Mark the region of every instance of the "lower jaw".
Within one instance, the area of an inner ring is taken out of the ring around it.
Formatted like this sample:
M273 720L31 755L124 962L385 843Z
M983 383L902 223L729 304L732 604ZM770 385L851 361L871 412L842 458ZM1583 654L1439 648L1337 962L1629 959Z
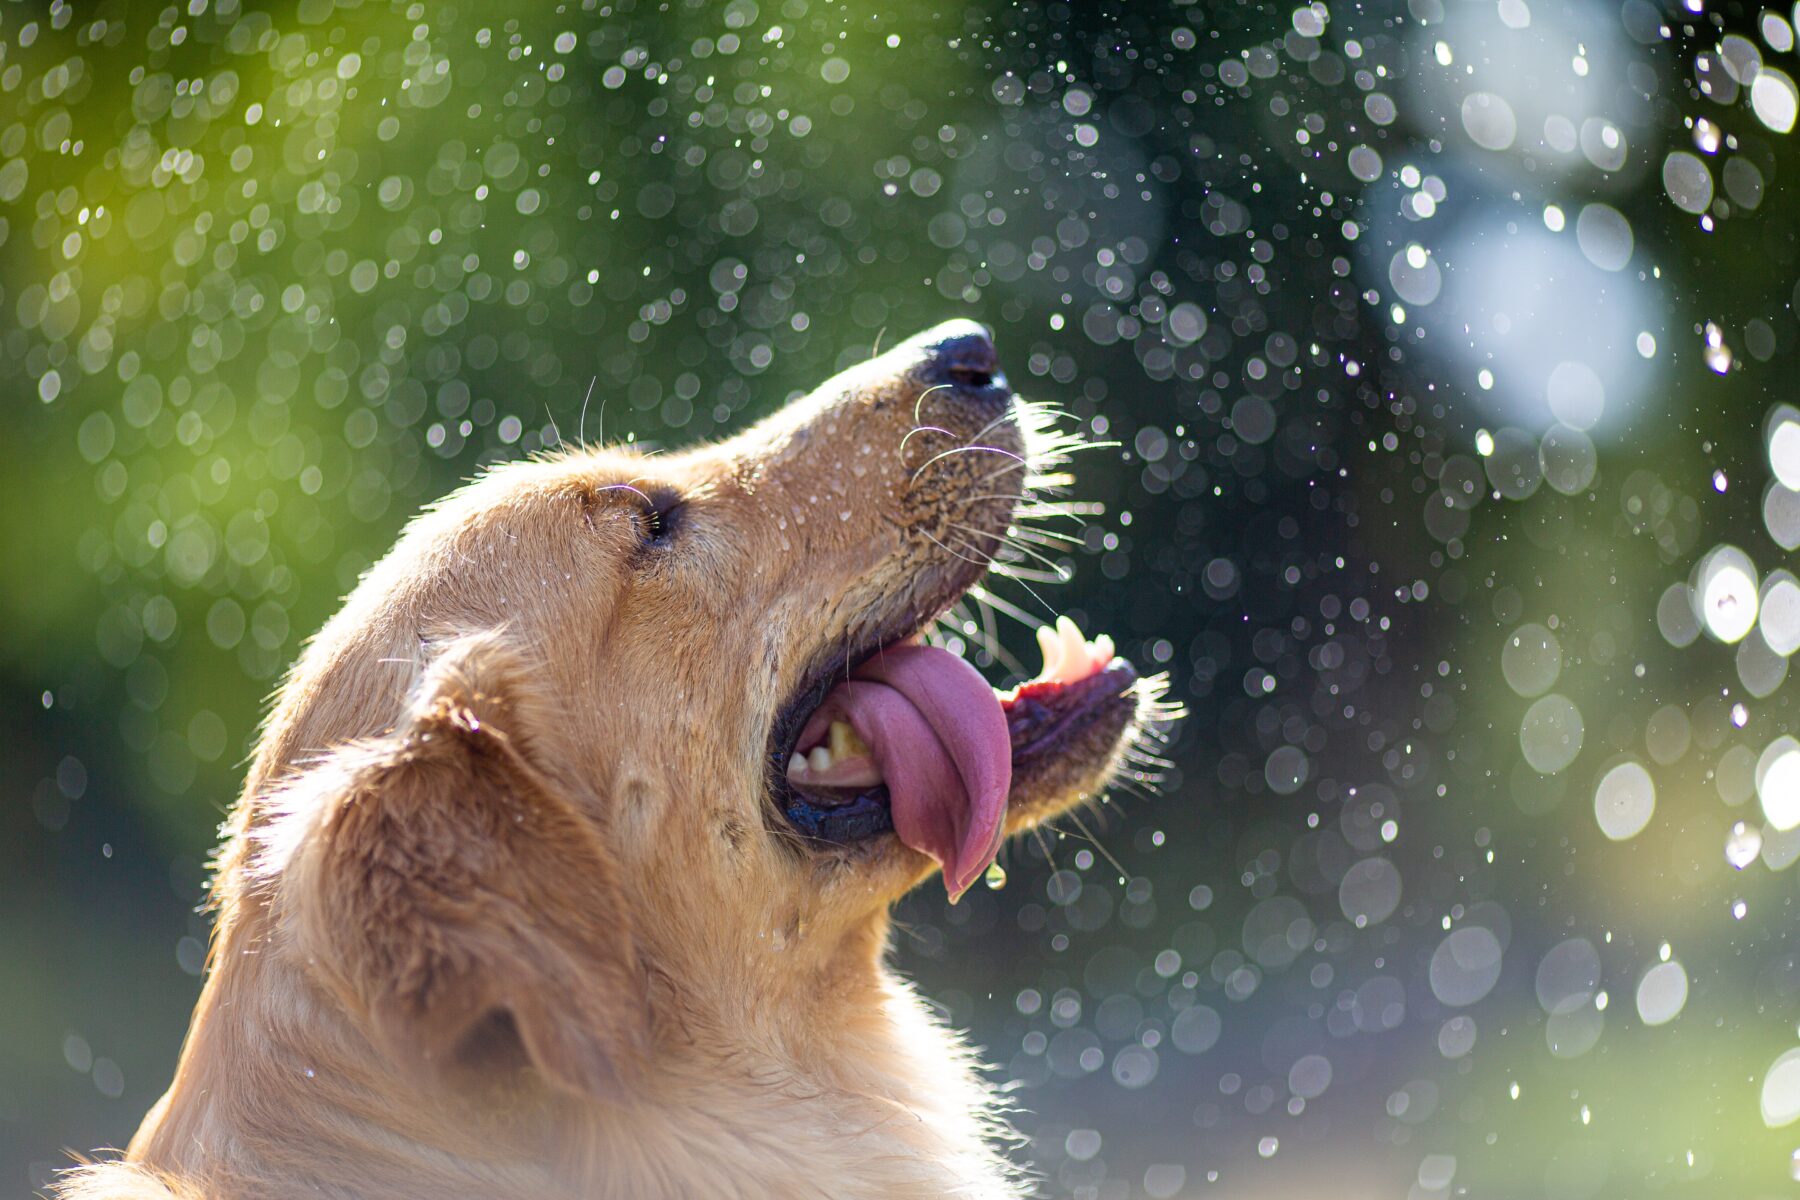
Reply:
M797 795L786 806L785 815L790 825L807 841L838 845L857 843L894 830L891 806L886 785L877 785L860 793L845 803L826 806Z

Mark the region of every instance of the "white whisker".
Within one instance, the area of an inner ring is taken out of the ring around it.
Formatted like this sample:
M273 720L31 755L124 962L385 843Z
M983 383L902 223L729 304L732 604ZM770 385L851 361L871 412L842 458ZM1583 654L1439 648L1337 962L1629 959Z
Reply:
M981 618L984 635L993 648L992 655L1009 671L1022 676L1031 674L1024 664L1001 646L995 621L995 609L981 597L975 597L975 601L981 612Z
M914 424L918 425L922 423L920 412L924 399L933 392L940 390L949 390L953 385L945 383L933 386L922 390L915 401L915 410L913 416Z
M1016 523L1014 528L1009 531L1009 538L1017 538L1040 545L1079 546L1084 544L1083 539L1060 531L1035 528Z
M597 375L590 376L590 383L585 394L578 422L578 433L577 446L585 446L585 417L592 394L597 382Z
M1030 465L1026 458L1011 451L996 447L981 445L965 445L942 452L930 459L913 473L912 481L916 482L920 474L934 464L957 454L987 452L1013 460L1012 469L1016 469Z
M1003 409L1001 413L969 439L972 442L977 442L984 438L1005 421L1012 419L1013 415L1010 409Z
M1017 541L1013 534L995 535L986 530L958 522L947 522L953 527L979 537L998 536L1004 546L1028 557L1056 573L1056 581L1066 581L1068 574L1065 568L1044 555Z
M1066 815L1074 822L1081 833L1095 848L1117 871L1121 877L1127 877L1129 873L1120 862L1088 828L1075 810L1070 810Z
M1046 614L1054 620L1057 614L1056 610L1051 606L1030 586L1030 582L1059 582L1055 580L1027 580L1020 577L1015 569L1001 569L1001 564L995 564L987 559L990 570L1004 577L1014 580L1043 608ZM968 546L967 549L974 550L974 546ZM932 538L934 542L938 539Z
M922 432L934 432L942 434L948 437L955 437L950 431L939 426L917 425L903 437L899 445L899 450L903 453L907 444L913 436Z
M981 557L970 557L940 540L928 532L921 530L927 538L944 550L960 560L980 566L987 567L991 566L991 561ZM975 547L971 546L966 548L973 551Z
M994 561L990 569L996 575L1018 581L1045 584L1060 584L1068 582L1069 576L1061 571L1052 571L1023 566L1015 562Z
M982 587L978 586L971 589L968 595L994 610L1014 619L1029 629L1035 629L1039 624L1028 612Z

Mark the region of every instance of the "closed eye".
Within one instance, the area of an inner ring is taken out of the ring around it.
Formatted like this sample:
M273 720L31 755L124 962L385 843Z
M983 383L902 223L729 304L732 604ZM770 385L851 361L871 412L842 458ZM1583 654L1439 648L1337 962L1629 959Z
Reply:
M680 494L672 489L652 485L645 487L628 483L606 485L596 489L597 493L623 493L630 501L622 515L633 524L641 549L659 550L668 546L681 530L686 501Z
M642 544L657 548L666 547L679 532L686 503L679 494L667 489L650 489L643 493L644 501L638 515Z

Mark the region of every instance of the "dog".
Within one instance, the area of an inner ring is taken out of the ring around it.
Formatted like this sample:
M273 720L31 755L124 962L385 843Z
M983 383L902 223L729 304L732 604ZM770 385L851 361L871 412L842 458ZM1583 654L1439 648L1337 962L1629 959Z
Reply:
M1046 670L1005 696L924 634L980 580L1034 500L1040 474L1071 442L1010 391L985 327L953 320L844 372L736 438L676 454L577 448L495 468L417 517L307 648L281 687L220 852L209 972L172 1082L120 1159L73 1167L54 1189L60 1200L276 1200L280 1198L1013 1197L1030 1186L1006 1154L1003 1112L965 1047L883 963L892 902L938 872L954 900L990 867L1002 842L1103 790L1158 718L1158 686L1065 620L1039 633Z

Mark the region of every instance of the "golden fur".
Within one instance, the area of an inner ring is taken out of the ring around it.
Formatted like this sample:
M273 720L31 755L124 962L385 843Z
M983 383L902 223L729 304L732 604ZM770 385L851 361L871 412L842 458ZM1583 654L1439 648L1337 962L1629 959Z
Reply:
M1024 1186L996 1144L1006 1133L967 1050L883 964L890 902L927 875L931 863L888 836L853 850L801 850L769 806L767 738L777 709L824 653L862 644L896 619L922 625L978 577L1020 499L1026 438L1017 407L983 411L927 385L916 343L852 370L734 440L671 456L584 450L494 470L416 520L296 663L272 712L221 853L210 969L174 1079L119 1162L83 1165L59 1182L60 1200L274 1200L281 1197L1010 1197ZM1023 829L1102 785L1125 736L1109 729L1106 745L1014 790L1008 829ZM682 503L667 547L647 537L645 504Z

